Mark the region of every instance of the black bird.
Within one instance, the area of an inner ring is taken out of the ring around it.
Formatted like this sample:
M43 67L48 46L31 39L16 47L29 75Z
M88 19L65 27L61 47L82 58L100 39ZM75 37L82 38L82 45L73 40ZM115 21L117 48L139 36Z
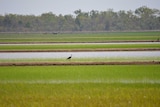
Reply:
M71 56L70 56L66 59L71 59L72 57L72 53Z

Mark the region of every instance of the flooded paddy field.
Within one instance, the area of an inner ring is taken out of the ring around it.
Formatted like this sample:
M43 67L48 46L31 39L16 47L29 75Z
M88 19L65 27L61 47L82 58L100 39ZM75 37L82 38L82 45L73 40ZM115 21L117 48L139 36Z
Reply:
M160 105L159 99L160 91L160 51L159 42L160 32L142 32L136 33L121 33L87 34L59 34L55 35L33 34L6 34L4 35L0 34L0 46L1 50L0 55L0 77L0 104L2 107L11 106L21 106L25 107L32 106L55 106L59 107L70 106L68 107L75 106L77 107L82 106L95 107L102 106L106 106L110 107L121 106L125 107L132 106L138 107L142 106L149 107L159 107ZM57 46L56 49L66 50L62 52L19 52L19 50L43 49L48 51L49 49L53 50L53 46ZM117 51L118 48L129 48L129 49L137 47L148 50L142 51ZM73 51L67 51L71 49L70 47L77 49L77 45L80 48L85 47L92 48L92 50L85 50L77 52ZM107 48L106 46L113 48L113 44L116 50L112 51L95 51L98 46L102 49ZM7 50L11 52L2 52L2 50ZM155 51L148 49L155 49L159 49ZM66 59L72 55L70 60ZM18 49L14 53L14 49ZM35 63L35 66L30 65ZM4 66L3 64L9 64Z
M31 59L40 58L38 59L43 58L59 58L63 59L62 58L66 59L68 56L72 55L73 58L116 58L120 57L122 58L137 57L141 58L142 57L160 57L160 51L134 51L136 52L132 51L124 51L112 52L108 51L110 52L22 52L6 53L0 53L0 59L25 59L29 58Z

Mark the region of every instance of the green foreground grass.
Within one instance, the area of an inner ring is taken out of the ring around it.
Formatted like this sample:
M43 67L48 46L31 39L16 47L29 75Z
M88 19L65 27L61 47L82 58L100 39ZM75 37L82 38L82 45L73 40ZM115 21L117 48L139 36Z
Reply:
M21 106L25 107L32 106L42 107L44 106L73 107L71 106L82 107L84 106L89 107L102 107L106 106L115 107L119 106L128 107L128 106L135 107L143 107L141 106L150 107L160 107L160 66L158 65L110 65L108 66L37 66L9 67L0 67L0 104L2 107L11 106Z
M156 31L158 32L117 32L99 33L91 33L69 34L59 34L55 35L51 34L18 34L13 33L11 34L5 34L1 33L0 36L0 43L4 43L7 42L9 43L14 42L18 43L25 42L27 43L32 42L36 43L37 42L99 42L116 41L138 41L136 40L145 41L158 41L156 40L160 38L160 32Z

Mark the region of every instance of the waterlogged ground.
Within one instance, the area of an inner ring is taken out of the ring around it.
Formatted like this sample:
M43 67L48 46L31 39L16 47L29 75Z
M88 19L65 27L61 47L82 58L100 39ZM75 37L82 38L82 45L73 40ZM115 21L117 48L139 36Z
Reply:
M4 53L0 53L0 60L3 59L32 59L36 58L40 59L41 57L41 59L50 58L58 58L62 59L62 58L66 59L68 57L72 55L73 58L91 58L89 59L94 58L98 58L96 59L101 58L101 59L104 58L117 58L118 60L119 56L121 58L131 58L138 57L136 58L147 57L145 58L154 57L160 57L160 51L123 51L107 52L103 51L105 52L20 52L8 53L2 52Z
M105 32L107 33L83 34L60 34L56 35L48 34L0 34L0 58L0 64L11 63L12 66L4 65L6 66L0 66L0 106L3 107L160 107L160 67L159 63L160 59L159 52L159 32L130 32L113 33ZM148 61L153 63L158 62L156 65L151 65L147 64L137 65L83 65L51 66L29 66L23 65L17 67L15 63L23 64L24 62L31 63L35 62L51 63L53 62L58 63L72 63L87 62L91 63L106 62L115 62L139 61L138 62ZM77 53L72 51L76 49L82 49L90 51L101 51L105 49L106 53L96 54L94 52L86 53L85 52ZM39 51L46 50L47 54L43 52L41 53L21 53L15 53L17 51L34 51L32 50ZM48 52L49 50L68 51L63 54L56 52L56 54ZM140 48L140 53L135 54L132 49L135 51ZM72 58L70 61L65 59L72 54ZM127 51L130 50L133 55L131 56L130 52L119 52L123 50ZM115 52L108 52L113 48ZM3 53L6 51L14 53ZM125 43L133 41L135 43ZM146 50L151 50L148 54ZM115 43L117 42L126 42L124 43ZM114 42L113 44L107 42ZM123 55L124 56L118 56L116 55Z

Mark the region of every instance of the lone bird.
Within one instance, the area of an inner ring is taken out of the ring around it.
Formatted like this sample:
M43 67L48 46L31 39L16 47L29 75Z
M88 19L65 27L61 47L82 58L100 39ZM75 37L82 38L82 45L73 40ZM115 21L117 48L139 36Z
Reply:
M71 56L70 56L66 59L71 59L72 57L72 53Z

